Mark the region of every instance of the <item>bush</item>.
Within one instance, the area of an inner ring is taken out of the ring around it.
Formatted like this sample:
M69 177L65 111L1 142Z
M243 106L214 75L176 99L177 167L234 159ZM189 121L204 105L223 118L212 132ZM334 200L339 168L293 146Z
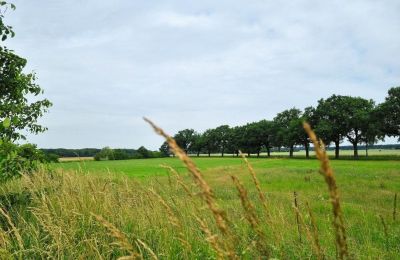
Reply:
M31 174L37 170L39 163L42 163L46 161L45 156L43 152L37 149L36 145L31 144L17 145L10 142L5 142L3 141L0 146L0 179L4 181L20 176L25 173Z

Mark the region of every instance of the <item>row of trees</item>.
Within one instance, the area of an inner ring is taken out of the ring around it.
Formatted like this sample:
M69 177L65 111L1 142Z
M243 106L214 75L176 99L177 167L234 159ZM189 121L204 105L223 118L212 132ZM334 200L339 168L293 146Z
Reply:
M94 159L97 161L106 160L121 160L136 159L140 159L157 158L162 157L165 155L162 153L153 151L146 149L143 145L136 150L132 149L112 149L109 147L105 147L98 152L94 155Z
M340 144L345 140L352 144L354 152L354 157L358 158L358 145L364 143L367 147L388 136L400 138L400 87L394 87L389 90L385 101L377 106L374 101L358 97L334 95L326 99L319 99L317 107L308 107L303 110L292 108L279 113L271 120L263 120L240 126L232 127L224 125L199 133L192 129L185 129L178 132L174 137L179 146L183 148L185 152L199 155L204 152L210 156L213 153L220 153L222 157L225 153L238 154L238 150L259 156L261 151L265 150L270 157L271 149L280 150L286 148L292 158L295 147L302 146L305 150L307 159L309 155L310 141L304 131L302 125L304 121L309 122L321 139L328 145L333 144L335 148L335 158L339 158L339 152ZM169 155L169 148L167 143L163 143L159 150L164 154Z

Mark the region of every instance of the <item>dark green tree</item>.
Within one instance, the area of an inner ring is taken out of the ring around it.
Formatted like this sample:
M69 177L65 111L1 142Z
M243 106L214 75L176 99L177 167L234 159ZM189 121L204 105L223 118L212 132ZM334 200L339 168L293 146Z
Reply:
M197 133L192 129L185 129L180 131L174 136L174 138L175 140L180 147L187 153L191 150L191 146L192 146L195 140L195 137Z
M218 150L218 145L217 136L214 129L209 129L205 131L202 136L203 137L204 149L210 158L211 154L211 153L219 151Z
M161 146L159 149L160 152L162 157L169 157L171 154L170 148L167 142L165 141Z
M291 108L293 109L286 110L280 113L274 118L274 122L277 128L277 138L284 146L289 148L289 156L293 158L294 146L301 143L299 131L298 131L302 113L299 109L295 108ZM302 134L305 132L303 130Z
M318 105L315 111L315 116L318 120L318 124L316 125L315 129L321 139L328 145L333 142L335 146L335 158L339 158L339 154L340 144L347 135L349 131L348 118L346 108L348 107L349 97L345 96L332 95L332 96L326 99L321 99L318 101Z
M398 137L400 142L400 86L398 87L394 87L388 90L388 95L383 103L379 105L379 116L382 120L381 131L389 136Z
M201 152L204 147L204 140L203 135L199 133L195 133L193 136L193 142L191 146L191 152L195 153L197 156L198 157L199 157Z
M346 128L348 131L346 135L349 142L353 145L354 155L355 158L358 158L358 144L360 144L366 140L368 132L372 133L373 127L371 118L374 107L374 100L368 100L358 97L346 97L346 105L342 111L346 116L345 121L347 125Z
M220 152L222 157L224 157L225 152L226 152L232 137L231 130L229 126L227 125L221 125L213 130L213 133L215 137L216 146L218 151Z

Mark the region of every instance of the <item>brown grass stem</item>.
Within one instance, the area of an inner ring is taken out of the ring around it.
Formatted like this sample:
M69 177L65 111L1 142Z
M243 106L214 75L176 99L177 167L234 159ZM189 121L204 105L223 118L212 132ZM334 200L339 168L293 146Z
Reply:
M336 242L338 246L339 253L338 256L340 259L344 259L348 257L348 248L346 238L346 233L343 216L341 208L340 198L338 190L334 173L330 165L329 159L327 153L326 154L324 143L319 138L318 140L316 135L308 123L304 122L303 126L314 146L315 152L317 157L320 162L320 172L323 176L328 187L334 218L333 223L335 230L336 238Z

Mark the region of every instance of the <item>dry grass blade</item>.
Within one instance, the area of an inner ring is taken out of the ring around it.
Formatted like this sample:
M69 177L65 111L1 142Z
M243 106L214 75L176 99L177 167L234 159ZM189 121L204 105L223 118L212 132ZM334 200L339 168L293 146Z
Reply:
M318 239L316 243L315 236L313 239L313 235L306 224L305 223L304 219L299 209L295 204L293 207L294 211L295 209L296 214L298 217L299 225L305 226L304 227L307 239L311 242L312 248L316 255L319 260L324 259L324 255L323 255Z
M106 220L102 216L91 213L91 215L109 231L111 236L118 241L115 244L119 246L122 249L128 251L131 255L133 257L138 257L140 256L128 240L124 233L121 231L111 223Z
M168 219L171 225L177 228L181 228L181 225L179 219L178 219L173 211L166 201L156 192L152 189L149 189L149 190L158 200L165 209L167 211Z
M257 190L258 194L259 197L265 210L267 211L267 201L265 196L261 189L260 183L252 166L249 162L244 154L239 150L239 152L244 161L245 162L249 172L250 172L253 182Z
M157 260L158 258L152 249L145 243L139 239L137 239L137 242L141 245L142 245L144 249L146 249L149 253L152 259L153 259Z
M185 183L183 179L178 173L175 169L168 165L159 165L163 168L166 169L172 173L177 179L177 183L182 186L182 187L185 191L190 197L193 197L193 193L190 190L190 189Z
M251 202L248 197L247 191L244 187L240 182L236 176L231 176L232 179L239 193L239 197L240 197L243 208L244 208L245 216L248 221L250 225L257 235L256 245L258 250L262 256L268 259L270 255L270 251L266 242L266 237L260 225L259 220L256 213L254 205Z
M345 229L343 216L341 208L340 199L335 177L332 168L331 168L328 156L325 150L325 147L322 141L317 139L316 135L308 123L304 123L303 126L310 139L313 143L316 155L321 165L320 169L320 173L324 176L325 181L327 184L331 201L334 218L333 223L335 229L336 237L336 241L339 251L338 257L341 259L348 258L348 248L346 238L346 233Z
M221 248L217 235L213 234L212 233L208 227L206 222L201 219L197 216L195 216L195 218L199 224L201 229L206 235L206 240L211 246L213 248L217 255L217 259L224 259L226 254L222 248Z
M292 193L294 194L294 206L296 210L295 209L296 217L296 221L297 227L299 238L299 242L302 243L301 228L299 218L300 218L299 214L300 215L298 208L298 201L297 192Z
M6 219L12 230L17 240L18 244L20 248L20 250L22 250L24 249L23 242L22 238L18 230L13 223L9 215L0 207L0 211L1 215L3 215Z
M318 229L316 223L314 215L308 203L306 203L307 209L311 220L312 228L312 236L316 250L318 255L318 259L324 259L324 254L321 247L319 239Z
M161 129L160 127L156 126L153 122L146 118L143 119L148 123L149 123L156 133L165 138L171 150L185 165L191 174L197 185L201 189L202 193L202 197L206 203L213 215L219 230L230 239L232 238L232 235L228 228L228 220L224 211L217 205L214 194L211 188L208 184L203 177L201 173L194 163L187 155L177 144L175 140ZM236 254L234 253L232 245L228 245L228 258L236 258Z
M178 145L174 139L153 123L153 122L146 118L143 119L150 124L157 134L164 137L169 145L171 150L186 166L189 171L192 175L197 184L201 188L203 195L203 197L209 208L212 212L216 221L218 227L223 234L228 234L227 221L225 214L218 206L215 200L214 194L211 188L208 184L204 179L201 173L194 163Z

